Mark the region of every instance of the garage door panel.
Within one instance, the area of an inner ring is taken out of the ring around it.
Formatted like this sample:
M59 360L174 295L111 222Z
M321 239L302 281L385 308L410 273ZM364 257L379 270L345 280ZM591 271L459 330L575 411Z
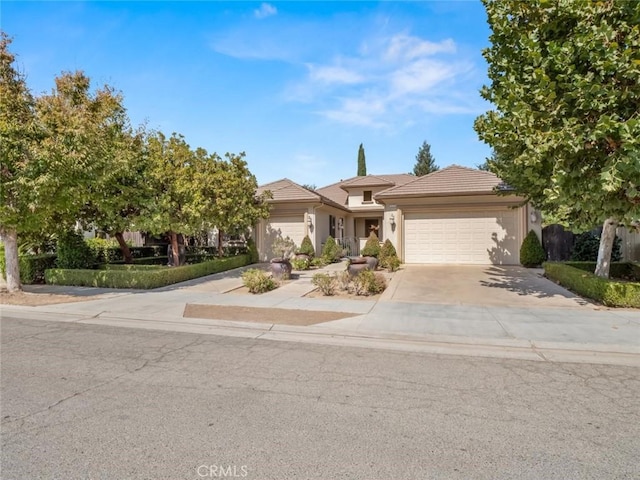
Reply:
M280 237L283 238L289 237L294 241L297 246L300 246L305 234L304 221L304 215L294 215L292 216L275 216L270 218L266 225L265 240L266 253L268 258L272 258L274 255L272 251L272 245L275 240Z
M410 263L446 263L469 264L519 264L519 245L518 226L519 210L509 210L489 209L489 210L469 212L454 212L406 213L405 218L405 262Z

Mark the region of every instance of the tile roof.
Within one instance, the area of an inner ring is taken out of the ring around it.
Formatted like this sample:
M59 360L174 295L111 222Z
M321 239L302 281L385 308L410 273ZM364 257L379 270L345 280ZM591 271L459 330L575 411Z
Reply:
M272 197L268 202L294 202L298 201L305 202L319 202L345 209L344 205L339 204L326 196L306 188L286 178L257 187L256 193L259 195L266 191L271 191Z
M368 175L364 176L359 176L343 182L340 186L341 188L345 189L357 187L365 187L384 186L391 187L395 186L395 183L381 177L373 175Z
M427 175L416 178L411 182L385 190L375 195L374 198L384 199L410 196L411 197L437 195L472 194L493 193L496 188L509 189L494 173L456 165L452 165Z
M305 188L286 178L280 180L259 186L257 190L258 195L268 190L272 193L272 197L271 201L316 201L320 200L320 196L314 192Z
M348 192L342 187L349 184L349 188L354 187L372 186L403 185L417 178L413 175L409 174L385 174L383 175L373 175L354 177L317 189L318 193L328 198L341 205L346 206L348 201ZM374 184L360 185L353 183L360 181L366 182L369 177L376 178L375 182L382 182L375 185Z

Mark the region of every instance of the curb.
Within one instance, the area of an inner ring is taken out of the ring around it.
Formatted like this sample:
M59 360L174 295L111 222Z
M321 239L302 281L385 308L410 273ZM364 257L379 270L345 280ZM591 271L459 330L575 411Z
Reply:
M243 338L377 349L426 354L468 356L548 362L553 363L588 363L639 367L640 363L640 348L615 345L544 342L535 342L513 339L491 339L430 335L414 335L410 336L386 334L379 332L356 332L314 327L301 327L276 324L190 318L175 318L164 320L142 315L113 317L100 313L94 316L28 310L33 307L3 309L2 315L35 320L120 327L237 337Z

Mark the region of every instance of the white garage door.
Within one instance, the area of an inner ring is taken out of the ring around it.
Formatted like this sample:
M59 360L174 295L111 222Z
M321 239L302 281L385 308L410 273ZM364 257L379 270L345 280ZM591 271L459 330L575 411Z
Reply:
M454 212L406 213L405 218L405 263L434 264L519 264L519 249L521 244L518 219L521 210L505 209L493 209L484 211Z
M266 226L265 239L266 253L269 259L275 256L272 251L272 243L279 237L284 238L288 236L295 242L296 246L300 246L305 234L304 221L304 215L295 215L293 216L275 216L270 218Z

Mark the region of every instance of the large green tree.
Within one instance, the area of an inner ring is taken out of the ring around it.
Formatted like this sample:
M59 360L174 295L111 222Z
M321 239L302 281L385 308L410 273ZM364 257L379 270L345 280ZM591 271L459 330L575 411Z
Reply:
M358 154L357 175L358 176L367 176L366 161L364 148L362 142L359 146Z
M245 154L242 152L237 155L230 153L225 154L225 159L216 158L215 171L209 176L215 201L213 210L210 212L212 224L218 229L219 249L221 254L221 241L223 233L239 234L245 232L259 220L269 216L269 207L265 200L271 196L266 193L256 197L255 192L258 186L256 178L250 171L244 158Z
M430 144L425 141L423 141L416 156L416 163L413 170L413 174L417 176L423 176L436 171L440 168L435 162L435 159L431 153L430 148L431 148Z
M14 66L15 57L8 49L10 41L3 33L0 44L1 73L0 85L0 145L2 186L0 212L0 234L5 247L7 286L10 291L20 289L17 246L18 236L57 232L74 227L89 203L101 201L101 192L95 188L111 170L106 152L110 141L110 133L122 113L121 98L108 87L91 91L89 78L80 72L62 74L55 79L55 87L50 93L33 99L23 78Z
M617 224L631 225L640 218L640 13L640 2L626 1L550 0L483 0L491 30L491 46L483 52L489 66L490 85L483 88L481 93L495 108L476 119L475 128L481 139L493 147L497 157L489 162L489 168L534 205L562 218L574 228L587 229L602 223L603 229L595 274L607 277Z
M38 125L35 109L35 101L26 84L24 77L15 67L15 57L9 49L11 41L4 32L0 32L0 219L0 239L4 245L6 262L5 269L7 288L10 292L21 289L18 256L18 233L38 227L38 221L34 195L31 183L38 162L35 155L35 146L38 139L42 137L42 131Z
M114 126L109 133L109 142L105 145L104 154L109 159L109 169L91 186L92 196L82 213L82 219L86 224L108 234L117 240L126 263L133 263L132 254L124 238L124 231L136 229L136 223L152 200L153 193L146 179L148 167L144 129L132 130L128 124L128 119L125 122Z

